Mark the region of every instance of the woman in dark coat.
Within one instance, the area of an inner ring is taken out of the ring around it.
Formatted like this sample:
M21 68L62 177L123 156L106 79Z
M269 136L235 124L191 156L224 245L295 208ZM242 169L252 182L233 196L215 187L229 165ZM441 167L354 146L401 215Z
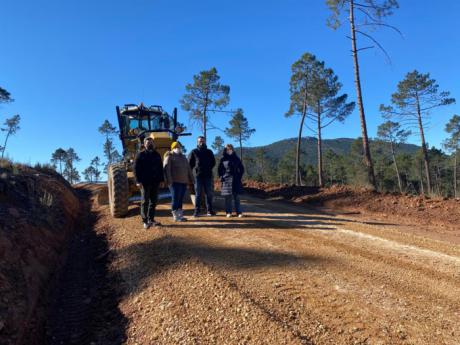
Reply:
M227 218L232 216L232 198L237 216L241 218L242 214L239 195L243 192L242 177L244 173L244 168L240 159L235 153L233 145L227 144L223 152L223 156L220 161L218 168L218 174L221 180L221 195L225 197L225 205Z

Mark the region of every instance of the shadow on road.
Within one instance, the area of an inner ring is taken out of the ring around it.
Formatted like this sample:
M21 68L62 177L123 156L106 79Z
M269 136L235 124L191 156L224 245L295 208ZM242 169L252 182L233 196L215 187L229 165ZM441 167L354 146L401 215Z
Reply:
M316 230L336 230L335 226L343 225L342 221L347 221L333 217L323 217L300 215L270 215L267 210L267 215L259 216L252 216L241 218L236 218L227 219L224 212L220 210L218 216L214 217L207 217L203 215L198 218L192 218L193 210L186 210L184 215L190 220L185 223L175 223L165 227L174 228L197 228L234 229L300 229L302 228ZM136 204L135 206L130 208L126 217L139 217L139 222L141 222L140 217L140 205ZM171 217L171 213L169 209L160 208L155 211L155 217Z
M297 255L270 250L255 249L233 246L219 246L198 242L179 236L167 234L157 238L120 249L116 254L122 257L129 257L129 265L122 269L121 274L127 274L135 280L131 286L133 290L126 293L134 293L144 285L143 281L180 264L197 260L216 267L223 267L233 269L251 269L263 267L274 267L296 265L314 265L323 259L321 257L306 255Z
M356 219L344 218L338 217L338 215L348 215L360 214L355 212L339 212L335 213L329 209L302 204L294 204L291 202L284 200L272 200L268 201L246 196L242 198L242 203L248 207L256 208L255 212L264 214L263 218L285 220L289 219L294 220L301 221L305 220L310 221L314 220L323 221L327 221L328 223L335 222L335 225L343 225L347 223L357 223L369 225L386 226L399 226L399 224L383 222L381 221L373 222ZM276 212L272 211L276 208Z
M46 344L50 345L73 344L77 345L84 344L117 345L126 342L125 328L127 324L127 320L120 310L118 304L122 294L117 289L118 282L122 279L117 275L111 273L109 268L110 262L109 248L107 234L94 231L94 226L98 219L97 213L90 211L90 204L91 192L80 188L78 192L81 202L82 223L80 229L74 235L69 244L66 262L57 274L56 285L51 294L46 331L47 335Z

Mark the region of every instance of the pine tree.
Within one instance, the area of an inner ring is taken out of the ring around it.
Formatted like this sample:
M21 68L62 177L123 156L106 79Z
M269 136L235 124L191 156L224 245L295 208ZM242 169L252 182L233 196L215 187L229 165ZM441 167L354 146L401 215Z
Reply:
M0 146L0 149L2 152L1 158L3 158L6 151L6 148L9 137L15 134L20 130L20 125L19 127L20 119L21 121L20 115L15 115L12 117L7 119L4 123L5 127L1 128L1 131L6 132L6 135L5 140L3 146Z
M229 123L231 127L224 129L227 136L237 141L238 141L240 150L240 158L243 162L243 142L246 142L252 135L256 130L249 127L248 119L244 115L243 109L239 108L233 115Z
M458 189L457 173L458 167L458 156L460 145L460 115L454 115L446 125L445 130L450 136L444 143L444 147L450 152L452 153L453 157L453 178L454 194L455 198L459 198Z
M52 155L51 161L54 166L59 167L59 172L62 176L63 174L63 164L65 164L67 156L67 151L61 148L59 148L55 150L55 151Z
M222 137L220 136L216 136L214 140L214 141L211 146L215 153L215 154L219 154L223 152L224 148L224 141Z
M277 173L280 184L291 184L295 183L295 179L297 178L295 171L295 165L293 162L295 161L296 151L294 150L289 150L278 163L277 168ZM299 174L303 173L299 168Z
M88 166L83 172L84 177L87 182L93 183L95 174L94 167L92 166Z
M229 102L230 87L220 83L220 77L215 66L209 70L199 72L199 74L193 76L193 83L186 84L186 92L180 101L183 110L189 112L191 121L199 123L201 127L203 135L206 139L209 126L209 113L212 112L221 111Z
M314 122L314 128L310 128L317 136L318 178L320 187L324 185L323 170L322 137L322 130L336 121L343 122L348 115L352 112L355 106L354 102L347 103L348 96L345 94L337 96L342 86L332 69L325 67L325 63L317 60L315 56L309 53L305 53L292 67L292 72L290 86L291 97L290 108L286 115L287 117L297 114L301 116L297 145L296 166L297 171L300 166L300 147L303 128L306 119ZM300 174L296 173L296 184L300 184Z
M105 141L103 147L104 154L107 160L107 163L105 169L107 170L108 166L112 164L121 160L121 156L118 151L115 147L113 141L113 137L118 134L116 127L111 124L108 120L105 120L98 130L101 134L105 136Z
M377 137L383 141L389 143L390 151L397 176L398 186L401 193L403 192L403 189L400 172L396 158L396 149L399 144L406 142L407 138L411 135L411 131L406 130L402 129L400 124L396 122L391 121L387 121L378 126Z
M255 159L256 171L257 175L256 179L261 182L266 182L268 178L269 172L268 174L269 164L266 149L261 147L261 148L256 149L255 155Z
M290 91L290 106L288 111L285 115L286 117L290 117L294 115L300 115L300 122L298 131L297 144L295 158L295 185L301 185L300 162L301 139L308 108L308 98L310 85L312 77L312 73L311 72L316 62L316 59L314 55L306 53L291 66Z
M11 94L5 89L1 87L0 88L0 103L8 103L13 101L12 97L11 99Z
M97 156L91 160L90 165L93 169L92 168L94 175L94 181L96 184L99 180L101 175L101 172L99 168L102 165L101 162L100 158Z
M69 148L66 152L66 157L65 168L63 174L64 177L68 180L70 184L73 184L79 181L80 181L80 176L78 170L77 170L74 165L76 161L77 162L81 160L78 155L73 148Z
M439 86L434 79L431 79L429 73L425 74L420 73L415 70L406 75L405 79L399 82L397 86L397 91L391 97L391 102L394 106L387 106L381 105L380 109L385 118L399 118L402 123L410 126L414 126L418 127L420 135L428 193L432 193L432 180L430 172L430 165L427 144L425 138L426 124L430 116L430 112L435 108L451 104L455 102L455 98L450 98L450 92L439 92Z
M334 152L334 151L330 149L326 151L325 156L326 160L325 169L326 180L329 180L329 185L338 184L342 185L347 183L347 175L345 167L344 157Z
M326 68L324 62L317 61L314 66L308 100L307 118L314 123L313 131L317 136L317 167L319 186L324 187L323 166L322 141L322 131L327 127L336 121L343 122L351 113L355 107L355 103L351 102L347 103L347 94L338 95L342 85L338 80L332 69Z
M357 39L357 34L369 40L384 52L388 58L388 55L379 42L363 29L367 28L373 30L380 27L388 27L400 32L394 27L387 24L383 21L385 17L391 15L393 10L399 7L397 0L363 0L358 3L353 0L326 0L326 3L332 12L332 14L328 21L328 25L335 30L341 25L341 14L348 11L348 20L350 25L353 61L354 65L355 84L361 127L364 162L367 170L368 182L376 189L376 183L370 149L363 99L358 53L362 50L375 47L375 46L358 48Z

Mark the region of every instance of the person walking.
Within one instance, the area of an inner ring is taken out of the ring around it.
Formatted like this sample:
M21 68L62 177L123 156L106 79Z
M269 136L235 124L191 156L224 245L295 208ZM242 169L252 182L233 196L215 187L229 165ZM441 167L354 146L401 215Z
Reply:
M187 186L193 184L193 175L188 161L182 151L182 145L178 142L173 142L171 145L171 151L166 152L164 159L164 170L165 180L168 185L171 192L172 200L171 208L174 221L180 222L188 220L183 215L183 201Z
M200 214L200 208L202 189L204 189L207 212L208 217L216 215L213 209L213 173L212 171L216 163L213 152L207 148L205 139L203 136L199 136L197 140L197 147L191 153L189 157L189 165L195 175L195 192L196 192L194 217L198 217Z
M164 181L163 168L161 157L159 153L155 149L154 142L151 137L146 137L143 142L144 149L137 154L134 165L134 173L137 185L141 191L141 209L140 211L144 229L147 229L151 226L159 226L162 224L155 221L155 213L158 197L158 192L159 184Z
M233 200L235 210L238 217L243 217L239 195L243 192L242 177L245 171L242 162L235 152L233 145L227 144L224 149L222 158L220 160L218 168L218 172L221 182L221 194L225 199L226 215L229 219L232 215L232 198Z

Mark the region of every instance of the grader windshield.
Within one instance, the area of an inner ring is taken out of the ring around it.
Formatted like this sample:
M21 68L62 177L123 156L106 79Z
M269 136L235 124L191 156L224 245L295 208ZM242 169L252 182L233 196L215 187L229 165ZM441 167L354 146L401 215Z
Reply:
M174 119L159 106L151 106L149 107L133 105L127 105L118 110L118 116L120 128L120 134L125 138L132 139L146 132L168 132L174 130Z

